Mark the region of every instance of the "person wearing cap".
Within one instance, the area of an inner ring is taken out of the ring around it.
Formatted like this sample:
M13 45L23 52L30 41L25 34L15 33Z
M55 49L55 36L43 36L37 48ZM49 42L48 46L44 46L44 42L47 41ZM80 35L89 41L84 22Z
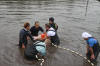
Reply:
M24 54L25 58L29 60L36 60L39 59L35 56L37 55L39 57L44 58L46 55L46 46L45 42L39 41L34 42L32 45L31 45L26 48Z
M28 38L30 37L32 41L34 41L32 37L32 36L29 31L30 29L30 25L27 21L25 24L24 22L24 28L20 30L19 37L19 47L21 48L25 48L27 46L28 42Z
M57 33L54 28L50 27L50 25L49 24L45 24L46 31L47 35L47 40L48 38L51 42L52 43L56 45L59 45L60 44L60 40L57 34Z
M43 28L40 26L39 25L39 21L36 21L34 25L34 26L31 27L30 31L33 37L34 36L38 36L38 33L39 31L44 32Z
M56 32L58 29L58 25L54 22L54 18L52 17L49 18L49 23L50 27L54 28Z
M92 35L86 32L84 32L83 31L82 36L84 39L85 41L86 39L87 45L87 49L86 54L87 58L91 60L92 61L96 61L97 58L99 53L99 47L100 49L98 40L93 37L92 36Z

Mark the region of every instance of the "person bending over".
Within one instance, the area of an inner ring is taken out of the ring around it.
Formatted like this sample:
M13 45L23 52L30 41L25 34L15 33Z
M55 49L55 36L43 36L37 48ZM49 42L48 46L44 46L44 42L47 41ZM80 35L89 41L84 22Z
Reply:
M98 40L93 37L92 36L92 35L86 32L84 32L83 31L82 36L84 39L85 41L86 39L87 45L87 49L86 54L87 58L91 60L91 62L97 61L96 60L97 58L99 53L99 49L100 49Z

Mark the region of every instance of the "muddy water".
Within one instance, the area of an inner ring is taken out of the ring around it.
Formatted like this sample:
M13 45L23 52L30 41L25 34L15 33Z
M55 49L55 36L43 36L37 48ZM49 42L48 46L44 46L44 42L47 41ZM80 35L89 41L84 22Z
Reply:
M86 46L85 42L81 37L81 33L85 31L90 32L94 36L100 41L100 2L94 0L90 0L89 3L87 14L85 17L86 5L86 0L0 0L0 66L39 66L40 62L36 62L34 63L30 61L25 60L22 53L23 51L20 50L17 45L18 43L19 30L23 28L23 23L27 21L31 23L31 27L34 23L34 21L40 21L41 26L45 27L44 26L45 23L48 23L48 19L49 17L53 17L55 18L55 22L59 25L58 35L59 34L61 41L61 46L67 48L69 48L78 52L85 56L85 46ZM85 60L79 56L72 53L68 51L63 50L54 48L55 47L51 47L49 51L47 53L47 58L44 64L44 66L90 66L90 64L85 61L87 60ZM98 66L100 66L100 58L98 58Z

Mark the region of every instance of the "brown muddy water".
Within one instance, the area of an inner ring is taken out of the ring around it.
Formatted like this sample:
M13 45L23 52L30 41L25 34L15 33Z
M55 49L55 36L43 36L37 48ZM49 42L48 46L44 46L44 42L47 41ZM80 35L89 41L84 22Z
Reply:
M24 59L22 52L16 45L18 44L19 39L19 30L23 28L23 23L27 21L28 21L31 23L31 27L34 23L34 21L40 21L41 26L45 27L44 26L45 23L48 23L48 19L49 17L53 17L55 18L55 22L59 25L58 33L61 40L61 44L60 46L71 49L80 53L84 56L85 56L85 48L86 44L84 40L81 37L81 33L85 31L89 32L90 33L94 36L100 41L100 2L95 0L90 0L87 12L87 14L85 17L86 5L87 0L0 0L0 66L40 66L40 62L37 62L33 63L30 61ZM91 66L88 62L81 57L73 53L64 50L51 47L47 53L47 58L43 66ZM100 66L100 54L98 58L98 64L96 65Z

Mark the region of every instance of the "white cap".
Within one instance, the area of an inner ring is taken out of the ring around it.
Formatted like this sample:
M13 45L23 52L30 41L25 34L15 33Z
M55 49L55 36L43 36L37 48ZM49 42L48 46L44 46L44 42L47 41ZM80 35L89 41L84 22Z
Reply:
M87 38L92 37L92 35L86 32L83 32L82 35L83 38Z

